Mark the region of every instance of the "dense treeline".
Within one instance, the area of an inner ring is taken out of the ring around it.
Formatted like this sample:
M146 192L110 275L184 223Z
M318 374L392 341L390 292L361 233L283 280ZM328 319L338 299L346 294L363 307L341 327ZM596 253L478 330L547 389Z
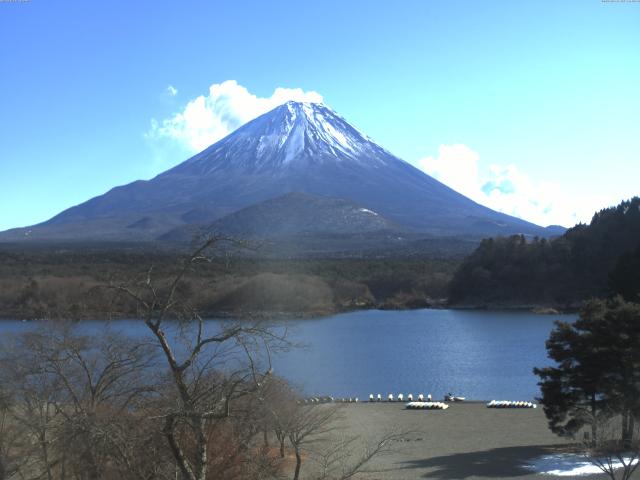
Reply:
M575 307L587 298L609 296L613 293L622 293L627 300L637 300L640 289L639 271L640 257L640 198L636 197L617 206L597 212L589 225L580 224L570 229L562 236L551 240L537 238L531 239L519 236L483 240L479 246L460 266L450 284L450 300L452 304L522 306L549 305L566 308Z
M250 258L220 252L196 271L189 272L184 280L181 293L205 315L232 315L239 316L259 314L319 315L359 308L403 308L433 305L445 297L448 283L459 260L446 258L316 259L272 259ZM30 249L0 251L0 316L7 318L105 318L130 317L136 314L136 306L102 287L110 282L145 275L151 264L158 278L169 275L180 256L174 252L129 251L121 249Z

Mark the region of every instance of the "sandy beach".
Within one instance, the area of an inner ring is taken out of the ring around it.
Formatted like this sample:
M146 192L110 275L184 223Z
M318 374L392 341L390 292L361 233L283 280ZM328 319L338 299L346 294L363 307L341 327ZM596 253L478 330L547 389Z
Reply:
M359 435L363 441L372 440L391 430L408 432L401 441L395 442L392 452L377 459L368 467L377 472L368 474L366 478L384 480L396 480L428 478L433 479L530 479L577 478L602 479L604 475L576 476L561 476L537 474L524 466L541 456L567 451L568 442L550 432L542 409L488 409L483 402L450 403L450 408L442 411L406 410L403 403L382 403L345 404L340 422L346 436Z

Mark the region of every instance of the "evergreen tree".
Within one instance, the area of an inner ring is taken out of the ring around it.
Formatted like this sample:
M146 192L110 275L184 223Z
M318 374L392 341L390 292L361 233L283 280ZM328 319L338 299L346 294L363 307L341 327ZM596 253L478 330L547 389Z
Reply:
M540 377L541 399L551 430L561 435L571 436L585 426L590 426L593 442L597 437L597 425L602 417L619 415L622 421L622 441L630 441L634 427L634 419L640 415L640 305L626 302L618 297L611 301L593 300L587 303L580 313L580 318L573 324L558 321L546 344L548 356L556 362L556 367L534 368L534 373Z
M625 253L619 258L615 267L612 271L609 277L612 290L621 295L626 301L640 302L640 243L635 250Z

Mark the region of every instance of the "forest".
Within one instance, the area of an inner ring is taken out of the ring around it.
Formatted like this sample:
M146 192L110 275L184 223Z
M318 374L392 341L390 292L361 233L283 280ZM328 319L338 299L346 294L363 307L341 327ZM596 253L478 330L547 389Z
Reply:
M455 273L449 286L449 301L452 306L489 306L522 307L547 306L562 309L575 310L586 300L592 297L610 297L615 294L621 294L626 300L637 301L640 290L640 278L638 274L640 262L640 198L636 197L616 206L599 211L593 217L589 225L578 224L559 237L550 239L538 238L529 239L519 235L507 237L485 239L471 255L465 259Z
M187 297L202 315L222 317L303 317L324 315L363 308L415 308L442 305L447 293L447 286L462 256L429 256L370 258L266 258L230 254L228 250L222 249L212 253L210 260L196 270L189 271L181 285L181 294ZM169 276L184 255L174 251L115 248L6 248L0 251L0 317L26 319L54 318L75 319L89 319L130 318L136 314L136 304L104 288L111 283L132 278L145 277L150 266L158 277Z

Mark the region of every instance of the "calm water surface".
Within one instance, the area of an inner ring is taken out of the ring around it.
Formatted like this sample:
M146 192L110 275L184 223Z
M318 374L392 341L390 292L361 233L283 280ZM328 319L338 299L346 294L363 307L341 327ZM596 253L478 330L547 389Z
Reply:
M551 361L546 357L545 343L556 319L573 322L575 315L549 316L520 312L433 310L407 311L362 311L321 319L296 322L293 335L310 346L303 351L292 351L276 363L280 374L301 384L306 392L367 398L369 394L430 393L437 399L449 391L473 399L531 399L539 394L537 379L532 373L533 367L549 365Z
M555 319L574 321L575 315L546 316L520 312L425 310L406 311L361 311L319 319L288 322L292 339L307 346L277 356L274 360L274 371L300 386L307 394L330 395L335 397L352 396L367 398L369 394L429 393L440 399L446 392L482 400L496 399L527 400L539 395L536 378L532 373L533 366L549 365L544 345ZM115 328L135 336L147 334L140 321L121 321L114 324ZM0 335L33 327L31 322L0 321ZM85 322L85 329L98 331L103 322Z

